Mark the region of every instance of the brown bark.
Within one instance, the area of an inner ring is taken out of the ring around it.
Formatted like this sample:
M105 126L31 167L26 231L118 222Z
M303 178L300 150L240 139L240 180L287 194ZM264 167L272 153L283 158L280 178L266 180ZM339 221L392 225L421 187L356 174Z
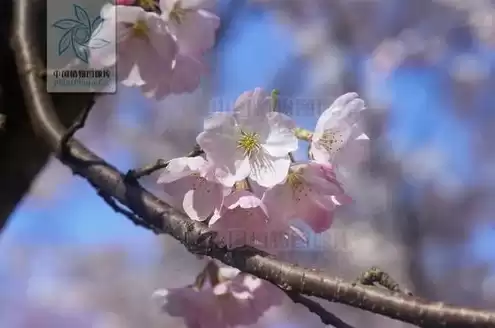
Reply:
M8 0L1 3L0 18L0 111L5 121L0 131L0 231L4 228L8 218L29 190L32 183L49 158L51 152L44 143L40 141L33 130L24 101L15 63L14 53L11 46L12 24L12 1ZM63 123L67 125L71 123L92 98L92 94L52 94L51 97L58 115ZM37 47L42 50L40 55L44 62L46 39L46 1L32 1L33 5L40 6L37 17L36 26L39 26L37 38L38 42Z

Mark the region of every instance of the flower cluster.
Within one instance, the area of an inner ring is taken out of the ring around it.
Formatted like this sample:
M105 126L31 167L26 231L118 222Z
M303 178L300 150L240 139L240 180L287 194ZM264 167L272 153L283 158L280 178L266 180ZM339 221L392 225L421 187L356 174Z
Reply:
M273 253L290 238L305 242L308 237L294 225L295 220L301 220L316 233L322 233L331 227L336 207L352 202L344 189L339 173L346 167L345 150L355 141L368 139L358 124L361 112L366 106L356 93L348 93L339 97L319 118L314 133L297 127L292 118L276 111L276 92L269 95L258 88L240 95L230 112L215 112L204 121L204 129L196 138L201 155L171 159L161 173L157 181L172 201L172 205L186 213L190 219L202 222L217 232L218 243L223 243L228 249L248 245ZM117 0L116 5L105 5L101 12L102 24L88 42L89 60L94 67L116 66L119 81L127 86L140 88L146 96L160 99L168 95L194 91L199 86L201 73L206 69L202 58L214 44L220 19L208 10L215 1L201 0ZM182 288L159 290L155 294L163 311L171 315L183 317L188 327L229 327L254 324L267 309L282 302L284 294L280 289L263 280L231 268L221 268L211 261L198 276L195 284ZM293 154L298 148L300 141L310 142L309 161L295 162ZM100 38L116 44L117 52L110 47L96 47Z
M177 158L170 161L158 179L164 190L191 219L207 222L211 229L218 232L219 241L231 248L245 245L249 245L268 251L276 250L281 238L272 238L282 234L284 238L296 237L305 240L305 235L293 225L295 219L303 220L314 232L321 233L330 228L336 208L351 201L338 179L335 171L336 165L333 161L342 149L354 140L353 136L359 131L358 120L360 112L364 109L364 103L356 93L349 93L339 97L319 118L315 132L304 137L291 118L272 109L274 98L258 88L241 95L237 100L232 111L215 113L204 121L204 131L197 136L197 143L204 152L203 156ZM295 162L290 154L298 149L298 137L307 139L310 143L310 153L313 159L308 162Z
M153 295L163 311L174 317L182 317L188 327L215 328L226 328L238 326L255 324L269 307L280 305L285 297L284 293L272 284L251 275L245 274L236 269L228 267L219 268L208 264L204 271L199 274L195 284L181 288L177 288L157 290Z
M215 1L203 0L118 0L116 5L107 4L102 8L100 16L104 22L99 29L98 38L92 37L87 45L90 50L89 63L96 68L116 66L118 81L127 86L139 87L145 95L159 100L170 94L179 94L193 91L199 86L201 74L206 70L203 58L204 54L214 45L216 31L220 25L219 17L207 10L213 5ZM115 45L117 50L113 47L97 47L92 44L102 38Z

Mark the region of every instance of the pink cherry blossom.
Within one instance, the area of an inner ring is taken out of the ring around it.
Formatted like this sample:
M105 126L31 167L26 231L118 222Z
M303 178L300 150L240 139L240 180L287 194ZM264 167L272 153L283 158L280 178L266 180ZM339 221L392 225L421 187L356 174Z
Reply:
M225 197L221 208L214 213L209 222L210 228L214 231L218 232L218 241L222 243L230 249L247 245L272 253L280 248L287 239L292 237L304 241L305 237L297 228L291 226L284 220L279 220L275 217L271 218L268 214L268 210L262 200L249 191L243 190L239 190Z
M334 102L319 118L312 138L310 149L310 153L315 161L326 163L330 162L334 163L337 156L344 146L351 140L364 140L369 139L361 130L359 122L361 111L365 109L365 105L363 100L359 98L358 94L351 92L343 95L337 98Z
M212 48L215 42L215 34L220 25L220 21L219 17L206 9L210 9L215 3L215 1L209 0L160 0L160 8L164 17L167 21L172 34L176 37L180 49L183 54L199 55Z
M168 27L178 44L178 52L174 60L171 73L165 75L155 83L149 83L141 88L147 97L153 97L159 101L169 94L177 94L193 92L200 85L201 77L206 71L206 66L202 57L206 51L213 47L215 40L215 34L220 25L220 18L207 10L215 1L195 0L160 0L160 6L163 14L162 17L167 21Z
M191 55L184 55L179 51L173 62L171 71L164 74L153 82L155 83L148 83L142 86L141 89L146 97L153 98L157 100L161 100L165 97L171 94L175 94L190 93L197 89L201 81L201 77L206 71L205 65L200 57L196 57Z
M290 164L289 153L295 151L298 146L298 141L294 134L295 123L291 118L283 114L271 111L271 99L261 89L257 88L253 91L244 93L237 99L233 113L216 113L205 121L204 131L198 135L197 141L212 162L217 168L217 172L222 172L221 182L225 179L239 181L248 177L263 187L270 187L283 181L287 174Z
M141 86L147 83L155 84L172 71L172 65L178 49L177 45L163 18L156 13L145 11L142 7L134 6L112 5L108 4L101 9L101 16L104 20L95 37L92 37L88 45L90 50L90 64L96 68L107 67L117 65L118 80L127 86ZM108 46L101 47L97 44L103 40L109 42Z
M191 328L229 328L255 324L266 311L272 307L281 305L286 296L281 290L268 282L233 268L226 267L219 270L219 283L215 286L208 286L201 289L190 287L166 289L156 291L153 296L160 304L162 311L174 317L183 317L187 326Z
M197 157L184 157L172 159L159 177L157 182L163 185L164 192L172 197L176 204L180 204L185 213L193 220L202 221L208 218L213 213L216 208L220 208L224 196L230 192L230 188L227 188L215 180L211 167L206 160L199 156Z
M330 165L316 162L310 162L306 164L297 164L292 166L285 182L268 189L266 191L263 197L263 202L268 210L270 217L277 217L287 219L301 219L310 226L314 232L319 233L329 229L333 221L333 217L336 206L349 203L351 201L350 197L346 195L343 189L337 180L334 171Z

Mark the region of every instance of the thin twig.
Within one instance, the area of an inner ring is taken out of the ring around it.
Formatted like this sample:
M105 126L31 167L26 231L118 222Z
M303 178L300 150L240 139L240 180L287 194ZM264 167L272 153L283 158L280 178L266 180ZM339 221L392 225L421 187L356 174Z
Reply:
M123 215L136 225L148 229L157 234L159 234L160 230L152 225L151 225L128 209L127 209L121 205L119 205L115 199L102 191L98 191L98 195L116 212Z
M61 139L60 144L59 152L61 156L67 155L70 149L69 144L70 141L74 136L76 132L84 127L87 119L92 108L94 104L94 99L92 99L88 105L83 111L80 116L67 130Z
M296 163L296 162L295 158L292 152L290 152L289 155L289 157L291 161L291 163Z
M135 180L151 174L159 170L163 169L167 167L169 162L162 159L158 159L155 163L137 169L129 170L126 175L126 179L131 180ZM197 144L194 149L186 157L192 157L199 156L203 154L203 150Z
M330 325L336 328L355 328L348 324L334 314L325 309L322 305L315 301L298 293L296 293L285 291L287 295L291 298L293 302L298 303L304 306L311 312L319 316L322 322L327 325Z

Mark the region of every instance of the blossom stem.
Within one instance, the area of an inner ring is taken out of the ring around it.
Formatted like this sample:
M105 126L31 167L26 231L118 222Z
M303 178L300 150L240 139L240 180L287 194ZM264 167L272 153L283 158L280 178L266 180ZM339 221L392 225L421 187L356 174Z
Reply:
M240 181L236 182L234 186L235 190L239 191L244 190L251 191L252 193L252 187L248 179L247 178Z
M198 289L201 289L206 281L207 277L210 282L211 286L213 287L217 285L222 281L220 281L219 272L219 268L217 264L212 260L210 260L203 269L197 276L193 285L195 287Z
M319 316L322 322L326 325L330 325L336 328L354 328L345 322L334 314L330 312L317 302L311 299L300 294L283 290L291 299L294 303L298 303L304 306L311 312Z
M271 93L271 107L272 111L277 111L279 102L279 98L278 98L280 93L278 89L273 89Z
M314 134L310 131L302 128L296 128L294 131L295 136L300 140L305 140L303 141L311 142L313 135Z
M291 161L291 163L295 163L296 161L295 162L295 158L293 154L294 153L289 153L289 157Z

